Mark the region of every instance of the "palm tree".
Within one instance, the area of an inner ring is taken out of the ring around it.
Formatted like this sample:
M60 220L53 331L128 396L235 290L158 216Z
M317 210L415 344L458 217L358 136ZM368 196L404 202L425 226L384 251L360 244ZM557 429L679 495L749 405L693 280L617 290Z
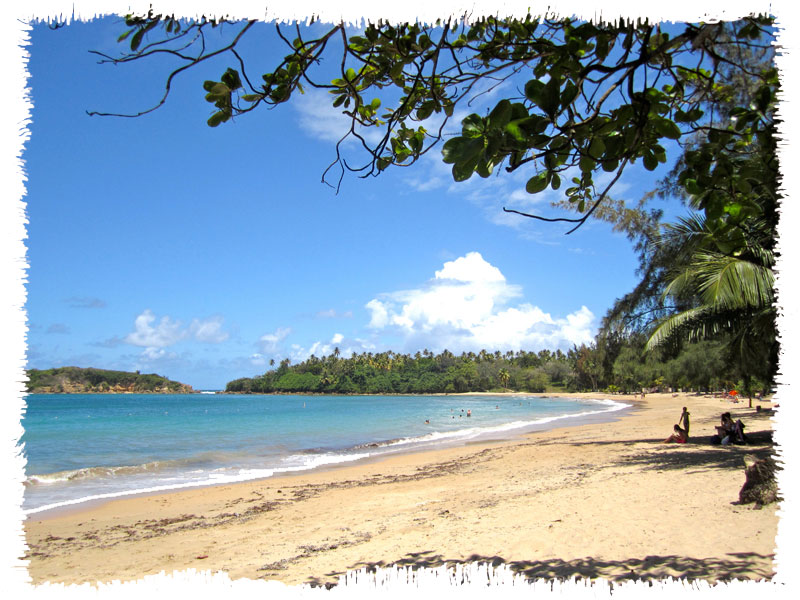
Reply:
M498 377L503 385L504 391L507 391L507 386L510 376L508 370L504 368L501 368L498 373Z
M695 215L681 220L666 232L663 243L674 243L677 236L687 250L685 260L672 273L662 297L671 297L684 305L683 309L661 320L653 330L645 348L651 350L677 337L692 341L727 335L729 354L742 374L745 390L750 397L750 380L754 375L766 381L771 380L776 351L775 320L776 316L773 269L775 261L771 228L764 218L753 218L735 228L714 228L704 216Z

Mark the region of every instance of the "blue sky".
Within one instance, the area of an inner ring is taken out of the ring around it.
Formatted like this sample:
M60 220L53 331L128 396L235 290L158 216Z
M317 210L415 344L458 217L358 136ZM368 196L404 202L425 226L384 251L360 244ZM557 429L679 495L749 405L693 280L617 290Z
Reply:
M165 107L137 119L88 116L86 110L123 112L147 109L161 97L167 64L99 65L89 50L114 53L124 25L117 16L52 30L40 22L31 31L29 86L34 108L24 158L27 176L29 367L46 368L69 365L159 373L202 389L220 389L231 379L258 374L285 356L296 362L314 354L392 350L400 352L562 348L590 341L609 306L635 284L636 260L629 241L595 221L566 237L564 225L543 223L503 213L502 206L547 213L548 193L532 197L523 192L528 172L454 183L437 150L409 169L394 169L367 181L346 174L339 195L320 181L345 126L324 94L311 93L272 111L257 111L214 129L205 126L212 107L203 98L202 81L218 78L232 62L226 58L180 76ZM245 49L251 76L270 70L283 54L271 26L260 25ZM632 168L614 190L613 196L636 201L658 176ZM502 88L472 108L479 113L502 97ZM664 205L671 215L684 211L678 205Z

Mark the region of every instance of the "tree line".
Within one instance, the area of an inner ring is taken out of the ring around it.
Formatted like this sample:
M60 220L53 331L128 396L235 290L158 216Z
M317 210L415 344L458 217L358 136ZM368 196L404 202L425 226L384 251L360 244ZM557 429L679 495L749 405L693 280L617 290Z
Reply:
M455 354L445 350L437 355L427 349L412 355L391 352L353 354L348 358L341 357L337 348L332 354L320 357L312 356L294 366L288 358L259 376L233 380L226 385L226 393L410 394L483 392L492 391L553 392L598 391L632 393L654 389L674 389L712 391L742 387L742 372L726 358L726 345L720 341L700 341L675 349L644 354L645 336L637 335L624 338L598 337L593 344L576 346L566 352L559 350L489 352L485 350ZM768 390L768 381L752 380L753 389Z
M141 393L192 393L192 387L156 374L142 374L138 371L134 372L119 371L93 368L84 368L68 366L48 369L30 369L26 371L27 375L26 390L30 393L110 393L122 391Z

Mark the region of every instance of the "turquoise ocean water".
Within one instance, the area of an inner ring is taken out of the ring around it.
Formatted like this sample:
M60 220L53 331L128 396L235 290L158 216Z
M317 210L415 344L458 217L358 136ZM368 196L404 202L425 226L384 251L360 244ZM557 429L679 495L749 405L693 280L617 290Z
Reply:
M27 409L22 422L25 431L22 440L27 461L23 510L29 514L97 499L111 498L148 491L159 491L269 477L277 473L301 471L327 465L470 442L481 439L498 439L590 419L610 420L627 405L607 400L574 400L559 398L481 396L318 396L193 394L185 395L92 394L48 395L26 395Z

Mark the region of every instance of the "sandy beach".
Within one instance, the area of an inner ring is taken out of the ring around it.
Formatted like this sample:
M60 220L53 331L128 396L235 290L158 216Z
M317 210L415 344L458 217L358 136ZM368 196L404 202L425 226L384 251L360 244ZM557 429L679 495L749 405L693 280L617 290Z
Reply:
M602 578L617 581L677 576L710 581L771 578L779 505L740 505L737 498L744 481L744 456L769 456L772 404L760 400L763 411L709 396L650 394L644 400L618 395L612 397L637 407L616 422L556 429L509 441L490 442L389 458L378 462L229 485L123 499L57 514L34 513L25 523L31 581L74 583L138 579L149 574L196 569L227 572L230 577L275 580L291 584L335 584L347 570L392 565L436 566L471 561L503 564L529 578ZM745 446L711 446L708 441L724 410L743 420L751 443ZM689 444L663 444L684 407L688 406L692 418Z

